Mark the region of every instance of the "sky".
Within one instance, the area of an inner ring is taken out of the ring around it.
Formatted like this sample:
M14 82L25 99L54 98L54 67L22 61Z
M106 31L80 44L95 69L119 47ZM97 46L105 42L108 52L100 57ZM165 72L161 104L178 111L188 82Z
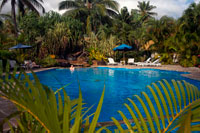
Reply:
M191 3L196 2L196 3L200 2L200 0L149 0L151 5L158 7L153 10L153 11L157 13L158 15L155 17L159 18L165 15L176 18L180 17L185 9L188 8L188 7ZM63 0L43 0L44 2L43 6L44 5L46 12L53 10L58 12L63 13L63 11L58 11L58 5L61 1L65 1ZM115 0L120 4L120 8L126 6L130 12L131 9L137 9L138 1L146 1L144 0ZM2 12L8 12L10 8L10 0L9 3L3 8Z

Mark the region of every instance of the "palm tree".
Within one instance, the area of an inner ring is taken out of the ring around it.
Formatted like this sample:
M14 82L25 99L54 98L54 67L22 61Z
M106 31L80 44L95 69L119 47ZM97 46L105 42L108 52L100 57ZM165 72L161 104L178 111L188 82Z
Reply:
M147 20L154 15L156 15L156 13L155 12L151 12L151 10L152 10L157 7L149 4L151 3L148 1L147 3L146 1L140 2L138 0L138 6L137 6L139 9L139 11L143 18L143 21Z
M160 20L153 19L149 20L147 24L148 24L148 26L147 30L151 39L153 39L154 42L158 42L162 41L161 42L165 40L171 36L171 34L175 32L176 24L174 19L166 16L164 16L160 18Z
M128 24L130 24L131 20L131 16L128 11L127 7L123 7L122 9L121 7L121 10L119 14L118 13L118 18L119 20Z
M116 1L112 0L66 0L59 3L59 10L63 10L67 9L68 10L64 13L68 15L71 14L73 14L76 18L80 18L83 20L80 20L84 22L87 24L88 30L90 29L93 24L94 31L95 30L97 21L93 21L99 19L98 23L102 24L101 23L101 21L104 16L112 16L116 15L116 12L118 12L118 5L119 5Z
M39 15L39 10L38 12L37 8L42 9L43 14L45 11L45 10L41 3L43 3L43 0L11 0L11 5L12 17L15 28L15 33L17 37L17 30L18 32L17 28L16 15L16 5L20 13L21 11L23 15L25 12L25 8L27 8L35 12ZM8 1L9 0L3 0L0 6L0 12L1 10Z
M117 11L118 13L118 8L119 4L116 1L112 0L66 0L59 3L59 10L63 10L68 9L66 12L70 14L70 13L74 13L78 15L78 14L80 15L85 12L90 12L90 14L92 10L95 10L98 14L102 15L109 14L107 15L112 15L116 13Z

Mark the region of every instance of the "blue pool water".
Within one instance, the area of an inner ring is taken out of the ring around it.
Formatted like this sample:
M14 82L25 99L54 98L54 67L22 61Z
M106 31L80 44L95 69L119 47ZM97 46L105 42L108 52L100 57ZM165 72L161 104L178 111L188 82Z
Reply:
M101 95L105 83L105 95L101 113L99 118L99 122L111 121L110 117L114 117L117 119L122 119L117 112L119 110L123 111L129 117L130 117L129 113L124 106L123 103L128 103L127 98L132 98L133 95L140 95L141 91L146 91L145 87L151 83L163 79L167 79L169 82L171 79L180 80L185 80L195 85L200 89L200 81L189 79L181 76L182 72L169 71L152 69L134 69L116 68L111 68L101 67L97 68L76 68L74 72L72 72L68 69L55 69L39 72L36 73L40 80L42 84L44 84L55 90L69 83L72 83L68 86L64 88L71 99L78 98L79 88L79 83L80 85L84 101L87 105L85 106L89 107L93 105L93 104L97 105ZM96 106L89 112L95 112Z

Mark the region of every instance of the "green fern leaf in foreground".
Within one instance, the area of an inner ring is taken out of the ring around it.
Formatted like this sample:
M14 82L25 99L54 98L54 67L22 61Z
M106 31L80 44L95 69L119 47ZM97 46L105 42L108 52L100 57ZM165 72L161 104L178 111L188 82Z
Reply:
M151 86L147 86L150 92L150 93L141 92L141 96L136 95L132 96L136 99L128 99L131 105L125 104L125 106L131 115L134 122L130 123L127 119L125 115L120 111L119 112L125 123L127 127L124 129L120 126L118 121L114 118L112 118L117 127L120 132L154 132L152 133L159 132L169 132L175 129L181 132L200 131L200 93L197 87L185 81L178 81L172 80L171 85L167 80L162 80L152 84ZM135 100L139 101L141 105L135 105ZM138 109L139 106L142 106L142 109ZM146 115L141 116L142 112ZM144 117L147 118L145 122Z

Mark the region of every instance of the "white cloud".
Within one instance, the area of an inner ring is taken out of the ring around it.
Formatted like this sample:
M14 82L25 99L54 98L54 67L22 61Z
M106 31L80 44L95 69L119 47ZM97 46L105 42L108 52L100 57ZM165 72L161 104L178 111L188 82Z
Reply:
M57 11L58 13L59 9L58 11L58 6L61 1L64 1L62 0L44 0L44 4L43 4L47 12L48 11L50 10Z
M158 7L153 10L153 11L157 13L158 15L158 17L160 17L164 15L166 15L176 17L176 18L181 16L183 11L186 9L191 2L188 3L188 0L150 0L150 4L155 6ZM119 4L120 2L120 7L127 6L127 7L129 10L132 9L137 9L138 1L143 1L144 0L137 0L137 1L131 0L118 0ZM196 1L200 1L200 0L196 0Z
M195 3L199 3L200 1L200 0L194 0Z

